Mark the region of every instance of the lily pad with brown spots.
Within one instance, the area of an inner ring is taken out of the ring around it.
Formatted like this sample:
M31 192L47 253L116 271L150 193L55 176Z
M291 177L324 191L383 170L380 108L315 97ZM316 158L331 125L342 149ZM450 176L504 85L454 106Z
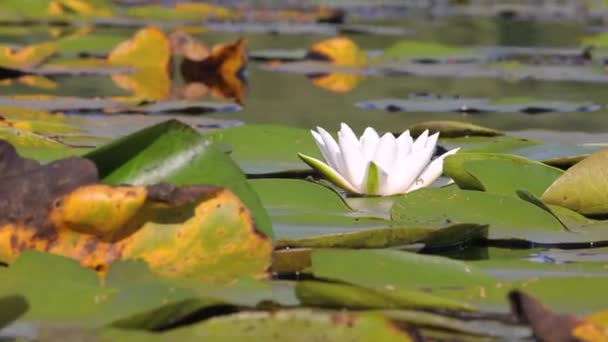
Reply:
M97 167L90 160L76 157L60 160L44 165L18 156L14 148L6 142L0 142L0 242L0 262L12 263L23 250L34 249L77 259L82 265L103 273L113 261L124 259L143 259L158 273L172 276L227 281L246 275L264 277L270 264L271 242L265 235L257 231L252 215L236 195L224 188L204 185L175 186L163 183L145 186L114 186L99 184Z

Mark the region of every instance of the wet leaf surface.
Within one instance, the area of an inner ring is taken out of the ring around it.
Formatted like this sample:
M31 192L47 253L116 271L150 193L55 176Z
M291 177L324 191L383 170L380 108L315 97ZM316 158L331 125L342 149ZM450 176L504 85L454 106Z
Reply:
M269 298L269 289L258 281L244 279L230 286L199 282L191 283L162 277L150 272L144 263L120 262L113 265L104 280L99 279L94 272L80 267L74 260L37 252L29 251L22 254L11 267L2 270L4 282L0 287L0 293L18 293L26 298L30 308L24 316L26 322L36 322L41 328L39 332L44 334L47 329L64 327L68 325L72 327L100 327L108 324L133 329L148 329L153 330L168 326L203 308L222 307L227 308L233 305L255 305L258 301ZM63 277L49 277L50 272L60 272ZM48 292L49 285L56 291Z
M554 204L563 206L587 215L599 215L606 214L608 211L606 204L605 192L601 190L607 185L603 184L606 178L602 176L605 171L605 164L608 160L608 150L602 150L595 153L573 166L559 178L546 190L542 196L542 200L550 204Z
M23 296L17 295L13 295L0 298L0 308L2 308L2 312L0 315L0 329L5 327L16 320L21 316L28 310L28 306L27 302Z
M518 239L540 243L556 243L580 240L585 241L584 237L578 237L572 234L567 234L560 222L550 214L532 204L511 196L466 190L426 188L416 191L394 203L391 213L393 220L407 224L441 226L446 224L471 222L489 225L489 239ZM494 214L490 216L485 214L490 212ZM513 215L516 211L519 215Z
M448 157L445 163L445 174L455 180L461 188L485 191L491 193L516 196L516 190L526 190L537 196L541 196L546 189L559 177L564 173L560 170L537 162L524 159L512 157L502 154L485 154L459 153Z
M214 142L231 145L234 152L230 155L247 174L268 174L288 172L310 172L310 168L303 163L293 151L300 152L315 157L321 157L309 132L302 129L272 125L245 125L211 133L204 135ZM257 142L253 145L251 141Z
M460 302L450 300L437 297L422 291L397 291L389 289L377 288L368 288L351 285L308 281L300 281L296 287L296 294L303 305L317 306L336 309L346 307L352 309L419 309L472 310L469 306Z
M413 136L419 136L425 129L432 133L439 132L441 137L448 138L471 136L500 136L505 133L492 129L464 122L454 121L428 121L426 122L422 122L409 127L408 128Z
M244 312L229 316L214 318L195 325L158 335L153 335L149 333L131 333L127 334L119 330L108 330L101 332L101 337L110 340L153 341L157 340L164 341L202 337L218 340L230 340L254 337L268 341L298 340L303 336L317 339L342 340L376 338L386 341L412 341L415 332L397 326L388 319L380 315L367 313L347 313L336 311L317 311L306 309L280 310L273 313L265 312Z
M433 289L456 287L474 287L493 286L495 280L484 272L460 261L434 256L427 256L414 253L386 250L318 250L312 252L312 266L313 272L316 277L341 281L365 287L383 289L391 291L400 290Z

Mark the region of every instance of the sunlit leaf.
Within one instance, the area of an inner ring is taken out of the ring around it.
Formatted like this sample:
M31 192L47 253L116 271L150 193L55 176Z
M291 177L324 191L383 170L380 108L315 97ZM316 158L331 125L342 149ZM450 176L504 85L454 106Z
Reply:
M307 58L314 59L319 59L331 62L331 63L339 66L358 67L364 67L367 63L367 58L364 52L360 50L358 46L350 39L345 37L334 37L314 44L308 51Z
M168 97L170 90L170 81L168 69L171 54L169 41L165 34L155 27L147 27L139 31L130 39L116 46L108 56L108 61L111 65L118 66L127 66L136 68L137 72L130 74L112 75L112 79L120 87L133 93L134 98L150 100L156 100Z
M246 205L252 212L255 218L257 228L268 236L272 236L272 228L269 218L258 197L247 182L242 173L229 156L211 144L190 127L175 120L170 120L144 129L95 149L85 156L94 161L99 169L101 178L106 182L112 184L126 184L144 185L162 182L169 182L176 185L211 184L226 187L239 196Z
M9 68L32 68L38 66L56 52L56 46L52 43L41 43L39 44L31 45L20 48L15 48L7 46L0 46L0 67Z
M608 213L608 192L605 190L608 185L608 178L605 176L608 163L608 150L604 149L593 154L570 168L549 187L542 196L542 200L548 203L562 206L579 212L586 215L598 215Z
M413 136L418 136L425 130L429 130L430 133L439 132L441 137L447 138L452 137L475 136L496 136L505 135L502 132L489 128L465 122L455 121L428 121L424 122L421 122L409 127L408 128Z

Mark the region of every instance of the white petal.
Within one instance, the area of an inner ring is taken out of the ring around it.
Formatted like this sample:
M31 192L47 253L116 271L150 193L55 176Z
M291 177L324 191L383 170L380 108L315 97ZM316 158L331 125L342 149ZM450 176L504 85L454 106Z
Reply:
M344 168L342 164L341 157L340 149L337 142L334 139L327 131L320 127L316 127L321 137L324 142L327 154L326 160L327 160L329 166L336 170L338 173L343 173Z
M377 146L379 142L380 138L377 132L371 127L367 127L364 131L363 135L360 137L360 141L363 155L366 161L371 161L376 151Z
M394 135L390 133L386 133L381 137L376 150L373 157L373 161L382 169L389 174L391 173L397 156L397 144Z
M359 141L350 128L346 124L342 124L341 129L338 133L338 142L344 167L342 174L351 184L357 188L361 186L365 172L366 162L363 157Z
M331 182L337 186L349 192L354 193L362 193L354 187L343 177L337 171L321 161L315 158L299 153L298 152L298 156L307 164L314 169L318 171L323 175Z
M406 157L411 151L413 143L413 140L410 134L409 130L407 130L401 134L397 139L398 151L399 157Z
M456 148L445 153L431 162L422 172L412 185L407 189L407 193L429 185L433 183L436 179L440 177L443 171L443 162L444 158L448 156L456 153L461 148Z
M425 130L416 140L413 144L412 148L412 152L415 152L422 149L426 146L426 144L428 137L429 131L427 130Z
M378 195L385 196L387 196L395 194L390 187L389 181L390 175L389 173L384 170L380 167L378 167L378 174L379 190Z
M404 173L395 173L390 175L389 183L392 192L397 193L404 193L418 177L428 164L432 157L434 149L428 148L424 148L410 154L404 162L406 165Z
M351 128L345 123L341 123L340 125L340 129L338 133L338 134L348 138L350 140L356 141L356 146L361 146L361 145L355 134Z
M327 147L320 134L313 130L309 131L311 132L315 141L325 160L325 161L329 163L330 157Z
M428 137L428 138L426 142L425 147L429 148L434 149L437 143L439 137L439 133L438 132Z

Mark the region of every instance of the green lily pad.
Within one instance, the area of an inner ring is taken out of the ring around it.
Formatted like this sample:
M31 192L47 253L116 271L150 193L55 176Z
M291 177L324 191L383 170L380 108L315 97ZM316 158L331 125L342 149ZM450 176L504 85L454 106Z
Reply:
M547 203L558 205L574 210L585 215L599 215L608 214L608 176L607 172L608 168L608 149L604 149L593 154L570 168L549 187L542 196L542 200Z
M421 122L409 127L410 133L414 136L420 135L423 131L428 130L432 133L439 132L441 137L448 138L452 138L468 136L501 136L505 133L489 128L465 122L455 121L429 121L425 122Z
M58 256L34 251L26 251L8 268L0 269L3 281L0 285L0 296L15 294L23 296L31 307L24 315L22 319L39 323L45 326L69 324L74 327L100 327L111 323L125 327L141 329L156 329L168 326L194 312L206 307L237 305L254 305L258 302L272 297L272 291L260 281L246 280L229 285L222 285L197 281L179 280L161 277L151 272L143 262L118 262L111 267L104 282L91 270L81 267L76 261Z
M57 159L64 158L73 155L78 155L90 150L87 148L73 148L55 139L33 132L19 129L12 127L0 127L0 139L8 142L16 148L19 154L23 157L34 159L41 161L51 161Z
M448 138L440 138L439 143L449 150L456 147L461 147L461 152L499 153L510 153L525 147L537 145L541 145L543 142L533 140L509 136L487 137L477 137Z
M489 239L518 239L536 242L559 242L566 238L559 234L564 232L562 225L552 215L530 203L521 200L515 197L469 190L425 188L406 195L396 202L391 211L393 220L413 225L429 225L440 226L452 223L465 222L470 222L489 225Z
M452 47L438 43L409 40L403 40L395 44L384 50L382 57L389 58L403 58L412 59L416 58L449 57L460 57L473 55L474 51L466 48Z
M493 337L505 339L524 339L531 338L532 333L530 328L522 326L517 326L486 320L469 320L459 319L428 312L405 310L379 310L378 312L398 322L403 322L415 325L449 331L450 339L455 332L465 334L462 339L466 341L470 340L472 336L476 336ZM423 331L425 337L428 335Z
M470 262L473 264L499 279L506 281L519 281L536 278L561 278L584 277L598 277L605 276L605 264L599 263L594 264L586 263L562 263L556 262L544 253L528 253L527 257L521 257L513 256L512 258L492 259Z
M111 329L103 330L99 333L102 340L117 341L186 341L194 339L201 339L217 341L231 341L249 339L268 341L297 341L305 337L306 340L322 340L337 341L360 340L399 341L407 342L412 341L413 332L397 326L388 319L379 314L371 314L363 312L317 311L310 309L298 309L294 310L279 310L272 312L254 311L216 317L185 327L158 334Z
M290 273L303 272L308 269L311 265L310 255L313 250L310 248L288 248L275 250L273 254L272 271L279 273Z
M564 171L537 162L501 154L486 154L458 153L447 158L444 162L444 173L453 179L461 188L482 190L487 192L515 196L517 190L524 189L539 197Z
M378 248L407 245L419 242L427 237L433 232L433 228L415 227L400 227L388 221L384 223L384 227L374 227L375 224L380 224L381 219L364 218L348 220L348 216L342 220L338 217L331 217L323 216L319 218L319 224L324 219L323 223L327 225L325 229L334 231L341 228L346 230L345 232L335 233L321 233L321 234L297 238L278 238L274 245L277 247L293 247L330 248L342 247L343 248ZM291 234L301 234L311 230L305 226L297 226L298 221L303 220L303 217L299 217L300 220L294 220L294 224L293 229L298 231ZM278 222L277 227L277 235L283 232L284 218L279 218L273 222ZM340 227L336 221L343 221L344 226ZM350 228L345 225L349 223L353 224Z
M292 179L253 179L248 182L257 193L266 209L272 215L304 213L351 213L350 209L341 196L334 190L328 187L308 181Z
M313 281L303 281L296 284L296 293L300 301L304 305L334 308L365 309L394 309L398 308L459 310L470 311L472 307L464 303L434 296L423 291L403 290L396 290L381 288L366 288L353 285L332 283Z
M279 240L291 240L311 238L323 235L340 234L374 229L389 228L395 226L394 221L372 217L363 217L332 214L314 213L312 214L309 213L305 214L279 215L271 216L276 237Z
M390 250L315 250L312 254L312 269L315 277L344 282L368 288L382 288L390 290L404 290L433 289L457 287L489 287L494 286L496 280L484 272L467 263L438 256L433 256Z
M255 175L272 174L290 172L308 172L312 170L297 157L298 152L323 160L310 133L304 129L273 125L263 125L249 124L215 131L204 135L210 140L216 143L230 144L233 150L232 157L246 174Z
M363 109L378 110L382 110L392 112L424 112L435 113L454 112L458 113L462 112L467 113L522 113L532 115L543 113L564 112L568 113L573 112L591 112L599 110L602 107L593 103L572 103L557 101L540 101L528 98L508 98L492 101L488 99L480 98L442 97L432 96L415 96L406 99L394 98L387 98L358 102L356 106Z
M20 295L9 295L0 298L0 329L8 325L16 320L25 313L28 309L28 304L24 297Z
M604 294L604 290L608 285L608 277L604 276L580 276L578 277L572 277L534 278L520 281L513 284L513 287L523 290L535 296L542 302L550 307L554 310L565 313L574 313L578 315L588 315L605 309L608 305L608 299Z
M508 154L500 153L474 153L463 152L448 156L444 160L444 173L453 179L456 184L462 189L479 190L483 191L484 187L477 178L469 173L465 168L465 163L478 160L507 160L526 161L526 159L524 158Z
M128 39L130 36L128 32L115 30L111 32L106 32L100 33L94 32L81 36L69 36L55 41L58 51L62 54L80 54L84 53L97 55L102 54L106 54L120 43Z
M192 128L175 120L169 120L134 133L91 151L84 156L94 161L98 168L102 181L111 184L133 184L140 185L167 182L177 185L198 184L210 184L226 187L236 194L252 212L259 230L271 237L273 236L270 220L257 195L247 182L243 174L227 155L212 145Z

